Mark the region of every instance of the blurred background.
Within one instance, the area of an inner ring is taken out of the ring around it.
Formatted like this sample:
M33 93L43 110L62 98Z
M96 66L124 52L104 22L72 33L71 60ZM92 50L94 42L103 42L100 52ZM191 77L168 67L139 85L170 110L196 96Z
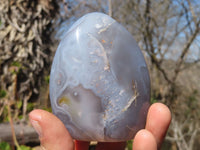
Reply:
M200 8L200 1L196 0L94 0L0 0L0 150L27 150L38 149L39 141L37 135L28 121L28 113L35 108L40 108L51 112L49 97L49 76L52 60L59 42L62 38L64 34L77 19L87 13L96 11L105 13L111 16L126 28L133 35L144 55L148 66L151 78L151 103L161 102L167 105L170 109L172 113L172 121L161 150L198 150L200 146ZM126 150L131 150L131 141L128 140Z

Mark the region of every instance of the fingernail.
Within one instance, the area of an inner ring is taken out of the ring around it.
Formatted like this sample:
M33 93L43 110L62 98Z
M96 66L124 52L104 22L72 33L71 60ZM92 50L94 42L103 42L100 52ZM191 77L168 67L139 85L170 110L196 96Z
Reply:
M41 136L42 138L42 129L38 122L39 121L33 120L31 119L30 121L32 125L36 131L40 138Z

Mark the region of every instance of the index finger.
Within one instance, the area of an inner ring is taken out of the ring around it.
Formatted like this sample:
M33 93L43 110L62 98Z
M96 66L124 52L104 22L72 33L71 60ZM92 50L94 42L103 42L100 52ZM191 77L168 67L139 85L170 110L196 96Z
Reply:
M171 121L171 113L168 107L165 105L161 103L154 103L149 109L147 117L146 128L149 131L153 134L155 138L158 145L158 149L160 147L163 141L169 126Z

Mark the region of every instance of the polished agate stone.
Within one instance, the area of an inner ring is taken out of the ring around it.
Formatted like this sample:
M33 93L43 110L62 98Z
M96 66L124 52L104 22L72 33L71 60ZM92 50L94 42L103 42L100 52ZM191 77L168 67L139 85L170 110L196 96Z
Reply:
M150 91L150 82L148 70L142 53L133 37L125 28L110 17L101 13L89 13L81 18L70 28L61 41L55 55L52 66L50 78L50 96L53 113L62 121L73 138L78 140L89 141L115 142L120 141L125 141L133 138L137 131L145 127L147 112L149 107Z

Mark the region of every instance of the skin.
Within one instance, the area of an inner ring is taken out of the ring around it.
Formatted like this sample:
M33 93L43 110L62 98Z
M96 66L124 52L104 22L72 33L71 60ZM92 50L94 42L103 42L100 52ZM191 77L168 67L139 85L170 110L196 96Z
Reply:
M73 140L69 133L62 122L54 115L46 111L37 109L32 111L29 115L29 118L33 126L39 135L39 137L41 144L41 148L45 150L82 150L88 150L89 146L89 142L86 142ZM148 112L146 125L145 129L138 131L133 141L133 150L156 150L160 148L165 136L171 121L171 115L170 111L166 105L160 103L156 103L151 105ZM113 149L118 150L124 150L125 146L126 146L126 142L117 142L113 143L109 142L99 142L96 147L96 150L109 150Z

